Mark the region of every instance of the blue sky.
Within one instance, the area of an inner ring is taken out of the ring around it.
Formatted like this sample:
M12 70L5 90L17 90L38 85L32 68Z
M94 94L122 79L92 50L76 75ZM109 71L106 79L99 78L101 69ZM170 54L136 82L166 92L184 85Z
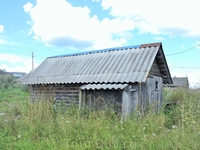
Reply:
M153 0L149 1L141 0L140 1L134 0L21 0L19 1L13 0L0 1L0 69L5 69L8 71L17 71L29 73L32 68L31 56L34 51L34 67L37 67L46 57L99 49L143 44L147 43L162 42L164 51L172 77L183 77L188 76L191 87L200 83L200 21L198 21L200 12L198 0L178 0L174 1L170 0ZM170 54L177 54L175 55L168 55Z

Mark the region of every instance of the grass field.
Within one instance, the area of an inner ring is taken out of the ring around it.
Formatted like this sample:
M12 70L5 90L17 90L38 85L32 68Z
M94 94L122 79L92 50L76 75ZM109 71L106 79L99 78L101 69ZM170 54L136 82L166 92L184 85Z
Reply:
M133 115L135 117L123 121L120 117L115 115L113 111L92 112L88 114L84 113L76 108L71 108L66 111L55 110L51 103L43 101L38 103L29 103L29 93L16 87L17 88L0 89L0 149L23 149L27 150L56 149L60 150L69 149L139 149L137 150L145 149L160 150L179 149L183 150L194 149L200 149L200 92L193 90L180 89L175 91L165 90L164 93L165 102L176 102L176 106L172 106L167 109L163 107L158 114L148 113L144 116Z

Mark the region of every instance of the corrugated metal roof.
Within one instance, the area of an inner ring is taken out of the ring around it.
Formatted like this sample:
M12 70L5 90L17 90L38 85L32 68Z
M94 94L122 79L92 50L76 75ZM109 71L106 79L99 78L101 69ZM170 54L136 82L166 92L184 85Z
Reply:
M133 46L117 48L113 48L95 51L83 52L84 53L73 54L58 56L49 57L43 61L41 65L26 78L23 83L26 84L41 84L70 83L68 84L77 83L85 84L92 83L124 83L145 82L158 51L163 51L162 48L161 43L153 43L155 44L147 45ZM165 70L167 70L170 77L169 82L170 82L171 77L165 60Z
M87 90L92 89L90 90L95 90L95 89L99 90L100 89L105 89L103 90L107 89L111 90L112 89L121 89L121 90L125 88L125 87L129 85L127 84L86 84L88 85L84 85L80 87L82 90L86 89Z

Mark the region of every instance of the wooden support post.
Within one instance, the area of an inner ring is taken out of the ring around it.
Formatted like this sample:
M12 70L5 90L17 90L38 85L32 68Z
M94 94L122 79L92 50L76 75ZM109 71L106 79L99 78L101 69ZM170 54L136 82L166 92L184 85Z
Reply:
M89 91L89 99L88 106L90 112L91 110L91 105L92 93L93 92Z
M86 94L84 89L83 92L82 103L82 107L85 108L86 98Z
M82 92L80 88L79 93L79 109L81 109L82 103Z

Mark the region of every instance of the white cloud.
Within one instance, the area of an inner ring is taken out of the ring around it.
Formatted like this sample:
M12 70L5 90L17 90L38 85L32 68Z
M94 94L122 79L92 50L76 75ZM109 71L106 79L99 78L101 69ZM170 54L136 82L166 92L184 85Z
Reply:
M40 38L38 36L34 35L33 37L37 42Z
M64 0L37 0L37 4L34 6L30 5L29 3L24 6L24 10L29 13L33 23L31 30L35 36L39 37L42 41L48 45L56 46L69 47L79 47L77 48L86 47L93 47L93 46L97 47L98 43L101 43L100 47L108 47L107 41L111 41L119 45L119 39L115 39L116 36L122 34L123 32L127 32L132 30L135 28L135 24L133 20L128 19L124 18L124 19L117 18L111 19L105 18L100 21L97 16L90 16L90 11L88 7L74 7L69 3ZM123 40L128 40L124 38ZM120 42L121 44L125 42Z
M25 58L21 56L12 54L7 54L1 53L0 56L0 60L4 62L16 63L19 62L23 61Z
M0 33L3 32L4 32L4 26L2 25L0 25Z
M30 12L33 6L33 4L29 2L23 6L25 12L28 12L26 13Z
M0 38L0 45L6 45L15 46L19 46L26 47L26 43L22 43L10 41L6 39L7 40Z
M189 81L191 87L199 86L200 89L200 76L199 78L200 71L196 71L188 73L188 77Z
M199 29L200 23L197 19L200 13L199 4L199 0L192 0L194 1L186 0L185 1L177 0L176 1L170 0L166 1L162 0L153 0L149 1L143 0L137 1L139 0L102 0L102 4L103 9L110 10L110 15L121 18L135 19L137 28L139 29L141 33L166 34L173 36L179 35L184 36L200 36L200 31Z
M126 40L124 38L114 39L116 40L110 39L105 39L107 38L103 39L102 37L102 39L95 41L94 45L93 46L94 49L101 49L105 48L105 44L107 47L119 47L124 44L126 44Z
M15 45L17 43L13 43L3 39L0 39L0 44L5 45Z
M25 57L17 55L11 54L5 54L1 53L0 56L0 60L5 63L0 65L0 69L4 69L9 72L15 72L13 71L20 72L24 72L29 73L32 69L32 59L30 58ZM38 64L34 62L35 69L37 66L38 68ZM17 64L18 64L20 65L15 65ZM12 65L13 63L14 65Z
M163 39L165 38L161 37L156 36L155 38L154 36L154 40L160 41L165 40Z
M8 44L8 42L3 39L0 39L0 44Z

